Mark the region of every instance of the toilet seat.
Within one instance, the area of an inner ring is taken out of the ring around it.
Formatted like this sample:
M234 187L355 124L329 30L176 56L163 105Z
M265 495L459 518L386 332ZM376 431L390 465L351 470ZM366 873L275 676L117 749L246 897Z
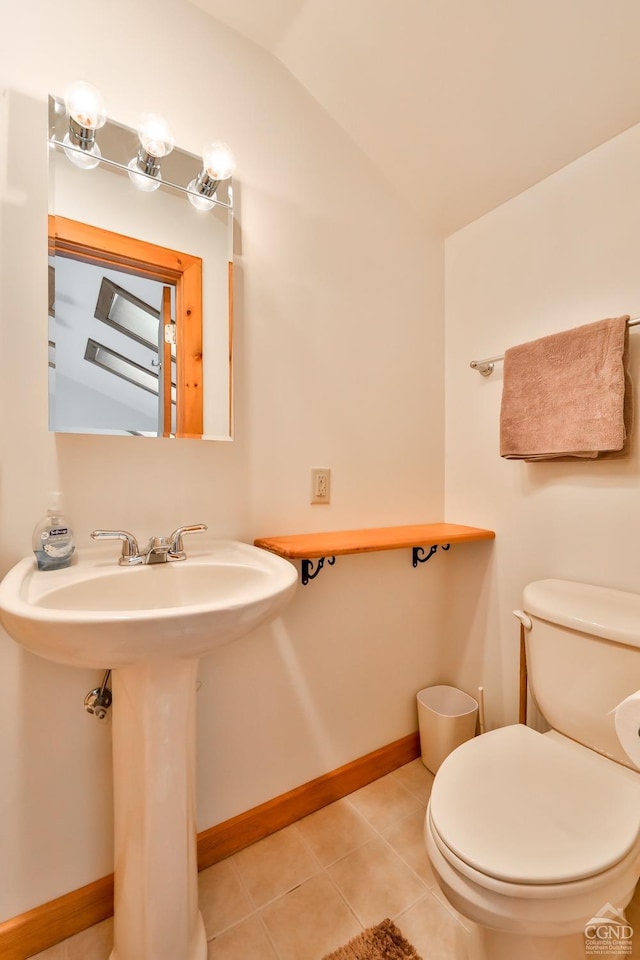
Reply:
M549 938L579 935L579 956L583 956L585 924L589 917L596 916L605 903L613 903L622 910L631 898L638 879L640 868L640 837L632 850L619 862L603 873L571 883L521 884L498 880L476 871L458 858L442 843L435 830L428 810L424 829L425 843L434 874L449 903L464 917L485 929L498 931L506 936ZM525 952L523 943L516 948L510 943L508 949L498 954L501 960L535 956L537 960L547 955L545 951ZM487 955L492 960L498 960L495 943Z
M443 856L453 863L466 864L475 877L529 887L570 884L603 874L630 855L635 858L640 842L640 775L556 733L544 735L520 724L496 730L463 744L442 763L434 783L428 809L433 836Z

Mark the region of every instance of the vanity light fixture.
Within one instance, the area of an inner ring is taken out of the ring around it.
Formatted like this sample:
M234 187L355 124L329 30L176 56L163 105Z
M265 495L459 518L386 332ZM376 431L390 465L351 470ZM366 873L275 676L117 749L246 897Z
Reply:
M53 97L55 115L68 118L68 129L58 130L54 121L50 144L54 147L62 147L69 161L81 169L92 169L100 164L126 172L132 184L140 191L154 192L164 183L166 187L186 195L192 205L199 210L210 210L215 206L232 209L232 192L230 183L220 198L215 194L219 184L230 179L235 169L235 159L231 148L222 141L209 142L204 148L201 171L185 185L199 159L183 151L177 153L194 161L184 178L172 176L171 170L177 168L172 159L166 167L164 180L160 171L161 161L174 150L175 140L166 120L158 114L148 113L143 115L137 128L139 146L135 157L128 159L115 152L117 157L103 155L96 141L96 133L108 120L101 93L87 81L76 81L67 90L63 101ZM109 154L113 149L112 130L108 126L104 142L110 145ZM121 126L114 123L113 128Z
M100 93L95 87L85 81L77 81L68 87L64 99L66 110L69 120L69 128L63 139L64 151L70 161L76 166L82 169L92 169L100 163L101 152L96 141L96 130L103 126L107 120L104 104Z
M235 159L230 147L222 141L215 141L206 145L203 151L203 168L196 178L189 182L187 188L189 201L197 210L209 210L214 204L213 198L219 183L230 178L235 170Z
M160 187L162 180L160 169L160 160L168 155L174 149L175 141L167 123L164 118L156 114L148 113L143 115L137 128L140 145L137 156L128 163L128 175L133 185L138 189L145 192L152 192Z

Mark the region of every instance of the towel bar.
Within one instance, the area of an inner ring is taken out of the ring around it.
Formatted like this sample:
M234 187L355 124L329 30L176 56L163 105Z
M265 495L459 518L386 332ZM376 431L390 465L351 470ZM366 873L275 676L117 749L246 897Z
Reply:
M470 367L478 372L484 377L490 376L493 372L496 363L504 360L504 355L500 355L480 360L472 360L470 363ZM628 327L636 326L640 324L640 317L637 317L628 321Z

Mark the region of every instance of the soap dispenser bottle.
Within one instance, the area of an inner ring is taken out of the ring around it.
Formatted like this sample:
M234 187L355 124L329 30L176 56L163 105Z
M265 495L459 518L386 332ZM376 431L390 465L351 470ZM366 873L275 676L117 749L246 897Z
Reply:
M42 570L52 570L64 568L70 565L75 547L71 528L61 511L61 493L51 493L50 498L50 505L46 515L39 521L34 530L32 541L33 549L37 562L38 568Z

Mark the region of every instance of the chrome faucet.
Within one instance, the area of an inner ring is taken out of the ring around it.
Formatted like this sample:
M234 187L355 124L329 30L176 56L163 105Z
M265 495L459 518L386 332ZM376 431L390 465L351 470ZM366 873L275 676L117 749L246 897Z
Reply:
M136 538L128 532L119 530L95 530L90 534L93 540L114 539L122 541L122 552L118 562L122 565L154 564L177 560L185 560L186 556L182 539L185 534L204 531L208 529L206 523L178 527L169 537L151 537L143 551L140 551Z
M131 534L125 531L109 530L94 530L90 535L92 539L96 540L107 539L117 539L123 542L121 555L118 562L122 565L132 565L141 563L143 559L139 552L139 548L136 538Z

